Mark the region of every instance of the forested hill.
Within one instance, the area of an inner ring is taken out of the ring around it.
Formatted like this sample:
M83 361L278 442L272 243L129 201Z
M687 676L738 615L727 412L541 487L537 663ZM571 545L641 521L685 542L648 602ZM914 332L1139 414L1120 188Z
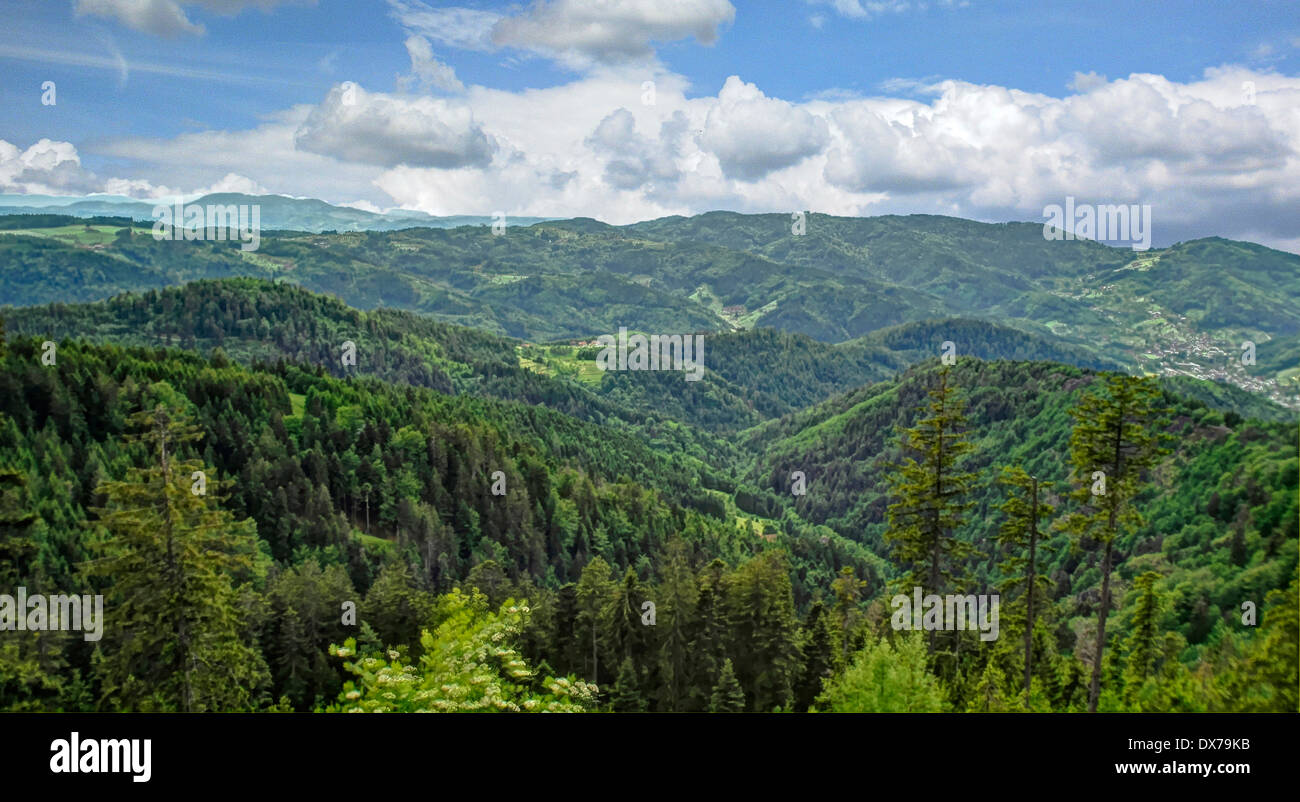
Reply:
M1122 303L1030 288L1016 298L1048 319L937 315L923 287L785 263L775 240L716 243L572 220L493 235L468 229L339 235L276 234L251 254L222 243L157 243L143 231L81 224L0 235L0 266L9 300L68 295L89 301L0 309L0 592L102 593L108 619L100 642L59 631L0 641L0 709L83 710L1296 710L1300 523L1295 413L1267 401L1275 389L1248 369L1288 372L1287 310L1262 305L1250 330L1220 305L1160 307L1157 288ZM1124 349L1076 335L1079 309L1104 321L1126 309L1153 343L1214 319L1221 337L1261 337L1258 364L1223 367L1254 392L1181 374L1141 377ZM581 319L584 333L705 331L704 377L690 383L677 371L600 371L591 343L506 336L541 321L560 330ZM1001 635L987 642L974 630L907 632L895 624L894 594L922 585L936 593L1002 595ZM1287 259L1236 243L1204 241L1138 257L1105 280L1141 282L1167 258L1183 276L1198 258L1217 265L1229 285L1240 271L1270 277ZM799 305L819 295L862 308L852 340L766 326ZM724 305L760 285L790 291L774 308ZM1064 248L1064 282L1101 246ZM412 291L409 310L346 302ZM888 226L930 225L938 249L949 221L899 219ZM439 321L413 311L428 303L458 306ZM134 291L91 301L122 281ZM1031 285L1056 269L1016 273ZM968 259L994 264L982 245Z
M788 216L715 213L617 227L580 219L506 228L501 236L482 226L339 233L265 232L256 251L242 251L236 242L155 242L147 227L45 215L0 217L0 305L100 300L123 291L157 288L199 279L248 276L289 281L336 296L355 308L395 307L533 342L587 338L623 327L648 332L725 331L767 326L832 344L910 322L956 317L1000 323L1043 337L1098 362L1118 362L1131 371L1222 380L1300 408L1300 368L1293 361L1300 339L1300 256L1215 237L1137 253L1088 241L1047 241L1033 224L991 224L934 216L855 218L807 215L804 234L795 234ZM1244 342L1257 348L1253 362L1242 359Z
M704 379L686 384L678 375L649 372L599 373L595 368L596 349L532 344L390 308L362 311L289 283L255 279L198 280L181 286L121 295L91 304L54 304L0 311L13 334L155 346L176 346L209 354L219 347L230 358L243 362L284 360L319 365L335 376L361 375L454 393L540 404L576 417L599 422L618 420L634 427L657 423L661 432L670 420L718 433L732 433L892 375L934 353L945 339L961 343L962 353L987 359L1048 360L1092 368L1119 369L1119 363L1052 339L987 322L955 319L929 320L883 329L861 339L832 345L801 335L760 328L708 336ZM1231 403L1243 414L1265 417L1288 414L1263 400L1223 391L1222 405ZM345 341L358 347L356 365L344 365L340 355ZM727 458L724 445L695 437L701 447ZM676 426L676 437L690 434Z
M1000 557L1004 466L1021 466L1056 486L1042 499L1059 510L1040 547L1045 600L1035 624L1036 676L1030 709L1083 709L1088 705L1087 670L1097 608L1097 543L1056 526L1082 508L1069 499L1071 412L1105 383L1102 374L1052 363L961 360L949 371L934 360L747 431L731 465L616 422L601 425L526 403L471 397L360 376L333 378L320 366L234 362L226 355L61 340L51 365L42 337L9 336L0 349L0 462L7 470L1 495L9 584L104 592L113 616L161 616L149 559L104 573L92 568L149 543L127 538L105 511L124 508L126 488L168 488L151 470L150 432L192 419L202 439L174 443L175 457L205 473L212 495L194 497L187 466L172 502L202 505L229 537L243 567L205 576L218 587L203 614L239 624L211 630L231 672L214 681L199 709L318 708L345 692L380 701L383 691L362 673L352 686L326 648L345 639L366 653L401 644L419 656L421 627L487 616L498 605L521 659L597 683L564 709L690 709L857 708L853 687L872 660L900 661L926 672L907 709L998 709L1018 706L1013 636L994 649L964 646L956 663L939 652L930 669L920 641L883 639L890 590L908 566L885 534L885 487L894 500L900 428L922 426L920 409L942 375L969 402L962 434L975 446L965 462L971 511L955 538L969 547L945 569L980 591L1009 581ZM1104 676L1103 709L1286 709L1287 604L1297 559L1295 426L1248 420L1166 392L1167 419L1149 423L1176 447L1144 475L1135 502L1143 521L1115 538L1115 612ZM145 624L130 617L110 620L112 635L96 647L55 632L0 656L0 699L7 708L168 707L169 663L162 659L145 671L129 655L169 648L165 626L144 647L124 636ZM351 318L333 302L288 290L299 303L320 303L322 329ZM340 626L337 604L358 599L362 634ZM1154 667L1134 675L1120 659L1150 645ZM1239 625L1241 604L1256 603L1267 626L1257 632ZM649 629L641 617L647 600L661 605L661 624ZM506 612L510 598L531 600L528 619ZM1171 638L1153 646L1137 636L1152 626ZM441 639L478 637L438 627ZM800 492L791 493L794 471L804 474ZM538 700L560 692L543 682Z

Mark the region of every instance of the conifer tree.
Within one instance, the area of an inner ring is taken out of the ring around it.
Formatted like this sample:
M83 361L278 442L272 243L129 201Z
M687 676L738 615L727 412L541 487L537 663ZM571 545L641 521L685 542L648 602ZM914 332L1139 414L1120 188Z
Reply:
M791 703L802 660L799 653L798 628L786 555L778 551L767 551L753 557L737 568L728 586L727 609L728 634L734 642L748 645L743 652L733 650L733 669L755 711L765 711L788 707Z
M237 522L219 507L214 472L197 461L179 458L180 449L202 436L184 413L162 403L130 417L139 432L126 438L147 446L149 467L130 469L125 480L102 482L97 491L108 498L99 518L109 534L97 558L87 566L88 574L113 582L107 602L101 671L105 700L114 705L129 710L156 709L190 711L248 709L254 690L268 681L267 669L261 655L241 639L231 576L251 569L255 540L253 521ZM193 472L205 471L207 493L193 493Z
M1132 703L1143 683L1152 676L1161 652L1162 640L1158 627L1161 610L1161 602L1156 586L1161 577L1159 573L1148 570L1135 579L1133 589L1137 596L1128 638L1125 644L1126 657L1123 674L1125 702Z
M1115 541L1121 531L1130 531L1141 523L1141 516L1132 502L1141 489L1142 473L1154 465L1165 451L1161 447L1159 429L1168 410L1156 405L1161 393L1153 380L1111 373L1102 381L1097 381L1070 413L1076 421L1070 441L1071 460L1076 487L1072 495L1082 508L1067 519L1068 528L1077 536L1087 536L1102 549L1101 569L1102 585L1089 696L1089 712L1096 712L1104 654L1106 622L1111 602L1111 575L1115 562Z
M843 566L840 571L839 576L831 583L835 598L834 612L838 626L837 639L841 645L836 659L839 665L846 665L852 648L853 634L861 624L862 615L858 605L867 581L857 579L854 570L851 566Z
M36 553L37 547L30 530L37 518L27 497L26 480L22 473L9 468L0 468L0 590L9 591L28 573L28 565ZM4 416L0 416L1 424Z
M646 701L642 695L639 687L640 683L634 664L630 657L625 657L622 662L611 695L612 706L615 712L644 712L646 708Z
M708 712L743 712L745 708L745 695L736 676L731 659L727 658L723 663L717 684L713 688L709 703Z
M697 604L697 627L691 650L692 658L691 678L695 709L703 709L708 707L712 690L718 682L729 641L725 607L728 581L725 564L719 559L715 559L701 570L699 578L699 594Z
M602 640L602 632L608 632L607 622L609 601L613 593L614 585L609 564L599 557L595 557L583 568L576 590L578 609L577 617L579 641L584 647L584 654L590 654L590 675L592 684L599 685L599 651Z
M837 659L833 627L830 616L821 601L814 601L801 634L801 640L804 660L796 693L796 710L807 711L822 691L824 681L832 675Z
M1040 602L1045 602L1049 589L1046 579L1037 574L1040 520L1051 518L1055 507L1040 500L1040 492L1050 489L1052 482L1041 482L1018 466L1004 467L999 481L1008 486L1008 494L1000 508L1006 517L999 528L998 541L1001 547L1009 552L1009 557L998 566L1006 579L999 588L1001 592L1008 593L1023 585L1022 598L1024 602L1024 690L1027 704L1031 690L1032 668L1033 663L1032 646L1035 621Z
M890 494L896 500L888 506L889 523L884 538L892 544L895 560L906 569L900 580L900 589L922 586L927 594L942 594L946 588L959 588L964 579L964 560L972 550L970 544L955 539L954 532L962 523L970 503L964 500L974 479L974 474L959 470L960 460L973 448L967 439L964 406L951 382L950 371L946 367L939 371L935 386L928 393L930 400L916 424L904 432L903 447L907 455L897 471L889 474ZM935 646L935 631L931 629L927 648L932 654Z
M664 701L668 710L683 710L686 696L690 659L691 638L694 627L698 588L690 564L685 544L680 537L675 537L668 544L657 610L660 645L659 655L664 688Z

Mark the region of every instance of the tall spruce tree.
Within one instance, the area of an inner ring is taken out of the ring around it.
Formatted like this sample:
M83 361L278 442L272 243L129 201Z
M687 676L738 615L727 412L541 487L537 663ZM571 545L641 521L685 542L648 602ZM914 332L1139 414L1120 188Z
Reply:
M1089 696L1089 712L1097 711L1106 634L1106 622L1111 604L1111 575L1115 562L1115 545L1118 534L1135 529L1143 520L1133 502L1142 488L1143 474L1167 451L1161 447L1161 428L1168 410L1158 405L1161 393L1155 382L1149 379L1111 373L1094 384L1070 413L1076 421L1070 441L1071 459L1075 485L1072 495L1081 507L1067 519L1068 528L1077 536L1090 538L1102 551L1101 568L1102 584Z
M1025 703L1030 703L1033 657L1033 636L1036 614L1042 602L1046 602L1051 583L1037 573L1037 561L1040 544L1040 521L1050 518L1056 509L1040 499L1041 493L1051 488L1052 482L1042 482L1017 466L1003 468L999 481L1008 487L1007 497L999 508L1006 516L999 529L998 542L1009 556L998 566L1006 578L998 589L1007 595L1019 588L1023 588L1021 597L1024 601L1024 681Z
M691 680L693 709L707 709L712 691L717 684L731 639L726 619L726 599L729 583L725 562L716 558L699 571L699 593L696 607L697 613L697 624L691 650L692 657Z
M31 533L31 528L37 519L27 496L27 485L25 476L18 471L8 468L0 468L0 591L10 592L29 572L30 563L37 551L37 545ZM5 419L0 415L0 424Z
M181 410L159 403L129 419L138 432L126 440L143 444L148 452L148 467L131 468L125 480L101 482L97 491L108 499L98 513L108 535L97 557L87 567L88 575L110 579L102 657L100 664L104 701L126 710L237 710L250 708L256 690L270 679L262 656L242 639L231 576L251 571L256 533L252 520L238 522L218 505L218 483L211 468L178 454L202 435ZM196 471L206 474L206 492L195 492Z
M699 590L691 568L686 546L680 537L674 537L668 544L662 581L659 587L659 600L656 625L659 629L661 675L664 688L663 698L666 709L675 711L683 710L688 689L687 685L690 662L690 649Z
M894 559L906 569L899 581L901 590L919 586L928 594L942 594L946 588L960 588L965 578L965 560L972 551L971 545L957 539L953 534L962 524L970 502L964 500L974 480L974 474L960 470L960 461L973 448L967 439L964 405L953 386L949 368L939 370L935 384L928 392L929 404L920 411L923 417L903 433L904 462L888 475L891 497L896 500L888 506L888 527L884 537L893 547ZM935 647L935 630L930 630L927 648L932 655Z
M840 646L836 659L837 665L846 666L853 647L854 634L861 625L863 617L859 605L863 589L867 584L866 580L857 580L854 569L850 566L843 566L837 578L832 583L832 589L835 596L834 612L838 630L837 636Z
M807 711L822 691L824 682L833 674L837 659L835 644L836 636L831 618L822 602L818 600L813 603L801 634L801 643L804 660L795 695L796 711Z
M624 657L619 669L617 677L610 696L612 707L615 712L644 712L647 706L646 699L641 695L638 673L631 657Z
M590 654L590 668L591 684L599 685L600 646L604 638L601 634L609 632L608 617L610 609L610 601L616 586L612 579L610 566L603 558L595 557L583 568L576 589L578 606L577 625L578 639L584 650L584 656Z
M1126 658L1123 672L1125 701L1131 705L1142 685L1153 675L1162 651L1162 640L1159 627L1162 603L1156 584L1162 578L1159 573L1148 570L1135 579L1133 589L1137 596L1128 637L1125 644Z
M722 666L718 681L711 694L708 712L743 712L745 708L745 695L735 673L731 659L727 657Z

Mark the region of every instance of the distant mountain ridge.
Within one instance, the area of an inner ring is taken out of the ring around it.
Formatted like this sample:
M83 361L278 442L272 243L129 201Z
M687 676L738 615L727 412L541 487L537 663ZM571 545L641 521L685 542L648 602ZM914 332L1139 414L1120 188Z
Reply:
M186 201L186 205L260 205L261 226L267 230L288 230L318 233L325 231L384 231L416 226L447 228L468 225L491 225L496 219L490 215L436 216L417 211L399 209L378 213L308 198L295 198L279 195L255 195L240 193L212 193ZM135 199L116 195L68 196L24 195L0 194L0 215L21 214L62 214L80 218L99 217L128 217L137 221L153 221L153 208L164 201ZM506 216L503 222L508 226L531 225L551 218Z
M533 343L588 339L623 327L644 332L724 332L772 328L829 343L849 342L891 327L936 320L981 321L1015 329L1056 344L1058 353L1044 357L1082 366L1120 365L1130 372L1207 379L1234 385L1295 409L1300 400L1300 256L1249 243L1209 238L1138 252L1086 240L1048 241L1033 223L994 224L929 215L852 218L809 213L804 234L793 232L788 215L717 212L616 226L585 218L512 226L504 237L482 224L445 227L410 224L398 230L339 231L271 230L275 224L304 224L273 206L263 208L261 245L252 253L225 242L157 242L149 234L147 221L124 228L125 217L82 219L54 214L56 207L25 216L0 216L0 304L24 305L100 300L121 292L153 289L205 278L251 277L292 283L333 296L358 309L398 308ZM909 364L952 339L961 355L971 352L952 332L928 331L897 347L910 351ZM222 194L208 199L234 205L258 197ZM334 206L290 200L290 212Z

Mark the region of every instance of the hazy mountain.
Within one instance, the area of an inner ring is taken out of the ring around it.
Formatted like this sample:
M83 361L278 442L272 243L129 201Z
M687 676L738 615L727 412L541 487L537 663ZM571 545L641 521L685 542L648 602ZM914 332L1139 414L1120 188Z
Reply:
M188 201L186 205L259 205L262 228L269 230L285 230L319 232L331 230L339 231L390 230L413 226L445 228L467 225L492 225L494 218L488 215L435 216L412 210L393 210L382 214L308 198L294 198L278 195L251 195L239 193L213 193ZM46 214L61 214L82 218L101 216L128 217L137 221L153 221L156 202L111 195L97 195L81 197L0 194L0 215L41 213ZM505 217L506 226L529 225L547 219L534 217Z

